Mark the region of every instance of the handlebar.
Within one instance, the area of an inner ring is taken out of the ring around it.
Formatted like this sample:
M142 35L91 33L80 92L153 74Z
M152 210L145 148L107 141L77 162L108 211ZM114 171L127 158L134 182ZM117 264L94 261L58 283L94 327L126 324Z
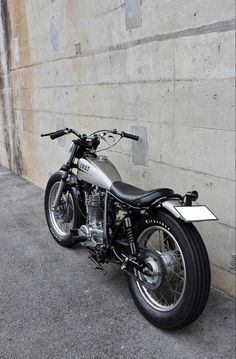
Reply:
M104 136L110 133L110 134L119 135L120 139L114 144L105 149L108 149L112 147L119 142L121 138L126 138L131 139L137 141L139 140L139 136L132 134L127 133L123 131L119 133L116 129L112 130L101 130L94 132L88 136L85 134L81 135L74 130L73 129L65 128L66 129L61 129L56 131L44 134L41 134L41 137L49 136L53 140L68 134L72 133L78 137L79 139L76 141L80 141L81 144L91 150L92 148L95 152L100 142L100 139L104 139ZM105 142L107 142L106 139Z
M137 141L139 140L139 136L127 133L123 131L121 132L121 136L127 138Z
M50 136L51 139L53 140L60 137L64 136L64 135L72 133L81 138L81 136L75 130L66 128L64 129L63 129L48 133L44 134L41 134L41 137ZM121 136L122 137L130 139L137 141L139 140L139 136L132 134L127 133L123 131L119 133L116 129L111 131L106 130L106 132L116 134ZM98 132L102 132L103 131L98 131L96 132L95 132L89 136L94 135ZM83 138L84 136L87 138L86 134L82 136Z
M59 130L50 135L50 138L53 140L60 137L65 135L65 133L66 135L65 130Z
M67 128L63 129L56 131L44 134L41 134L41 137L50 136L51 139L53 140L57 138L62 136L71 132L71 130Z
M68 134L72 133L76 135L77 137L81 137L80 136L75 130L66 128L64 129L63 129L52 132L44 134L41 134L41 137L50 136L51 139L53 140L60 137L65 135Z

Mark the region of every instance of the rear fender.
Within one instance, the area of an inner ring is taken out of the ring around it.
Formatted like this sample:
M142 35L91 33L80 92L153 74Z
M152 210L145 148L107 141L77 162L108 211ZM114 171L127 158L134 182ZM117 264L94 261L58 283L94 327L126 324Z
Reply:
M185 222L194 222L211 221L218 220L218 218L211 212L207 206L203 205L193 205L187 206L189 205L183 205L183 203L180 199L172 198L174 199L169 199L165 200L157 206L157 208L159 207L164 208L169 212L175 217L184 221Z
M159 205L158 207L160 207L164 208L174 216L177 218L178 218L182 219L180 215L175 208L175 206L181 206L182 204L182 202L178 199L168 199L170 200L166 200Z

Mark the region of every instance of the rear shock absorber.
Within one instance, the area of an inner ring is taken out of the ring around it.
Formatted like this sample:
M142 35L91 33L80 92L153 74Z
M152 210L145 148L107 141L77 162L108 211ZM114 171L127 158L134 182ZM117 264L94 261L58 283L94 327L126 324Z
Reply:
M126 229L126 234L127 238L130 248L131 253L132 255L136 255L137 253L136 245L134 240L133 231L132 229L130 217L126 217L124 220L124 224Z

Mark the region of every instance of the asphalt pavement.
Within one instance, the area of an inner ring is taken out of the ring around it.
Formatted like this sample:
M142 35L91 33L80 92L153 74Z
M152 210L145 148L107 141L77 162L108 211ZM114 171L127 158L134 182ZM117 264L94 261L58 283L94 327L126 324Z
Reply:
M174 332L165 332L154 327L145 320L138 311L130 295L124 275L116 265L106 265L107 274L95 269L95 265L88 259L88 252L79 246L69 249L60 247L51 236L45 223L43 204L43 190L35 186L4 168L0 167L0 332L0 359L7 359L109 359L117 359L202 358L235 358L235 314L234 299L212 288L208 303L203 313L197 321L187 328Z

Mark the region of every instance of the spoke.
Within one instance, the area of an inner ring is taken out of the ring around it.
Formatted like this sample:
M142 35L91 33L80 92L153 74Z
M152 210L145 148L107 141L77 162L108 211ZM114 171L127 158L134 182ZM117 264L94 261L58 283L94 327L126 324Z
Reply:
M161 296L164 300L166 303L168 307L169 305L169 304L164 296L161 294Z
M179 293L175 290L177 290L177 286L178 282L176 279L175 283L175 287L174 292L177 293Z
M158 293L156 294L155 292L155 295L156 299L159 304L161 303L161 298L158 297ZM161 296L162 296L162 295L161 294ZM164 299L165 301L165 298Z
M174 298L174 302L176 299L175 294L174 293L167 278L165 274L166 282L167 283L170 290Z
M170 250L169 243L168 246L166 244L164 240L164 250L166 248L168 252Z
M173 292L178 294L181 295L182 293L181 291L181 293L175 290Z
M165 240L169 238L172 239L169 234L168 235L165 231L165 236L163 236Z
M180 278L180 280L184 281L184 278L183 278L174 271L169 267L168 270L169 270L175 275L179 278Z

